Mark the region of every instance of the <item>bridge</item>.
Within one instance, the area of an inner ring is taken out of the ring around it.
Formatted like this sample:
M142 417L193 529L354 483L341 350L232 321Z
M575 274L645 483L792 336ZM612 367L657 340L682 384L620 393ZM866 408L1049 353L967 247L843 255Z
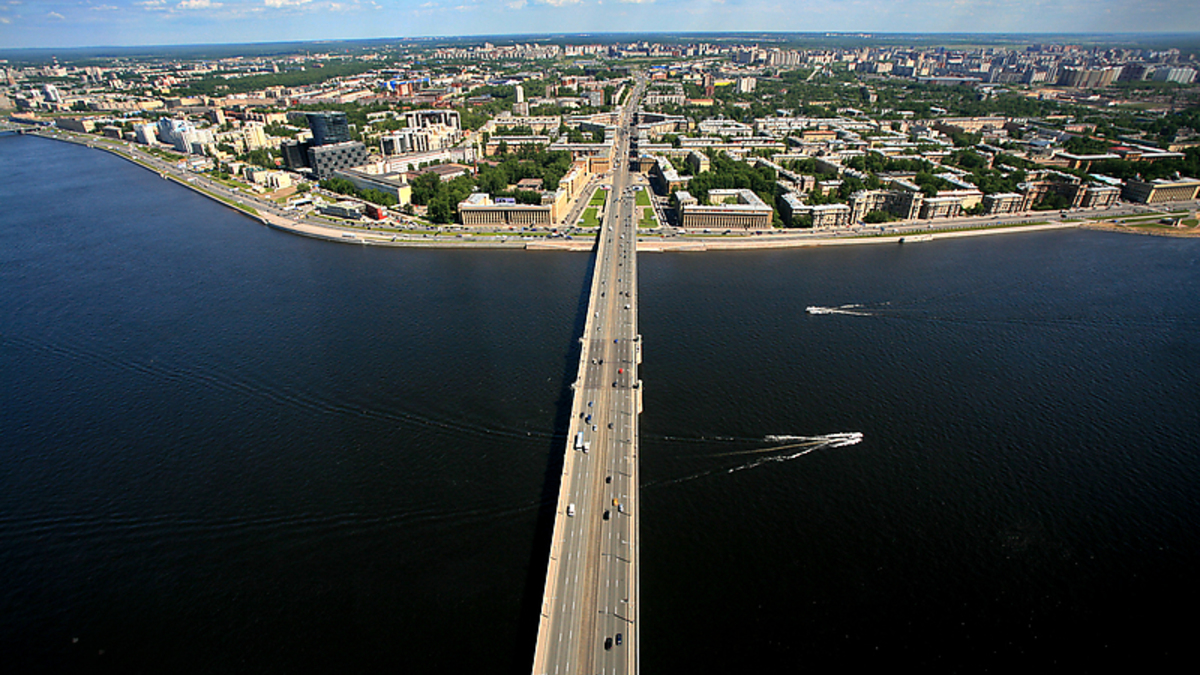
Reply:
M583 673L637 674L639 670L639 529L638 416L641 411L641 381L637 378L643 350L637 323L636 221L629 172L629 147L633 116L645 83L639 80L621 114L614 151L614 168L608 208L597 239L595 265L573 401L573 407L552 539L533 667L533 675Z

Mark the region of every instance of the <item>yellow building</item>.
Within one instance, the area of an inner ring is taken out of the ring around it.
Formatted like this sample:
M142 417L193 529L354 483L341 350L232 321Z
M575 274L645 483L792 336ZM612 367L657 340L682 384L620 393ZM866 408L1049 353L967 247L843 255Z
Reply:
M1130 201L1150 204L1174 201L1195 200L1200 189L1200 180L1188 178L1174 180L1159 179L1152 181L1127 180L1123 192L1123 197Z
M530 205L504 201L496 204L487 193L473 193L457 206L462 224L469 227L489 227L522 226L551 227L556 220L554 216L554 204Z
M755 193L747 189L732 189L730 190L709 190L709 205L701 205L687 192L679 193L682 227L686 229L701 230L767 230L772 227L773 209L759 198Z

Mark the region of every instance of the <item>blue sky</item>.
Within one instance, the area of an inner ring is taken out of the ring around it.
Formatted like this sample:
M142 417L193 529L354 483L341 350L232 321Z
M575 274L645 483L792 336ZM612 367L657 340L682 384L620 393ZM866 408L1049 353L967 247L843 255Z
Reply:
M939 32L1200 32L1200 2L1189 0L787 0L33 0L0 0L0 48L218 43L443 35L580 32L802 31Z

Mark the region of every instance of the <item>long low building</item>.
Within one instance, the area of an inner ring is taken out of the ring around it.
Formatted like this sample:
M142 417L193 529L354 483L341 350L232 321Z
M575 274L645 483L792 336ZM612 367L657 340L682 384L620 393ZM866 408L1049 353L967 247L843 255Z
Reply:
M474 193L458 204L459 217L463 225L470 227L490 227L523 226L554 227L566 216L570 203L590 181L589 161L582 160L575 163L559 182L556 190L542 192L540 204L518 204L514 199L504 198L494 199L486 193Z
M563 118L559 116L504 116L491 119L479 130L493 134L498 134L497 129L527 127L531 129L534 134L544 134L556 132L563 123Z
M1151 181L1127 180L1123 192L1124 198L1130 201L1149 204L1176 201L1195 200L1200 189L1200 180L1189 178L1172 180L1160 179Z
M412 190L403 173L382 173L376 170L380 164L367 164L356 167L346 168L335 171L334 176L350 181L355 187L365 190L369 189L379 191L396 197L398 204L403 205L411 203Z
M523 146L539 146L546 147L550 145L552 139L548 136L528 135L521 136L494 136L489 139L485 145L484 152L485 156L492 156L500 152L502 147L506 150Z
M422 153L414 153L384 157L378 163L378 168L370 172L374 173L381 173L392 174L413 171L424 165L449 162L470 164L476 160L476 153L474 147L466 147L448 148Z
M486 193L473 193L457 206L462 224L469 227L524 226L550 227L554 221L552 205L543 204L537 205L519 204L514 201L495 201Z
M772 227L773 209L749 189L709 190L709 204L703 206L688 192L678 192L681 214L681 224L684 229L753 230L767 230Z

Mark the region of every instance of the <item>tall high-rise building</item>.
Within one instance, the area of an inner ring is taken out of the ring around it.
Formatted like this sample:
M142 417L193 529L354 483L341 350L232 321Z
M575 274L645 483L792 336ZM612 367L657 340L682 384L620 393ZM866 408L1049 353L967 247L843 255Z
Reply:
M191 152L185 146L184 135L195 131L195 126L189 121L184 119L166 118L160 118L157 123L157 140L164 143L170 144L185 152Z
M525 100L525 95L524 90L522 85L519 84L515 86L516 99L516 103L523 103Z
M346 113L338 111L306 112L305 114L313 134L312 146L320 146L346 142L352 140L350 134Z
M294 140L284 140L280 146L280 150L284 166L291 170L296 171L308 166L308 161L307 152L308 148L307 143L301 143Z
M307 150L308 165L317 179L322 180L332 177L337 170L359 166L367 162L368 153L363 143L355 141L349 141L341 143L311 147Z

